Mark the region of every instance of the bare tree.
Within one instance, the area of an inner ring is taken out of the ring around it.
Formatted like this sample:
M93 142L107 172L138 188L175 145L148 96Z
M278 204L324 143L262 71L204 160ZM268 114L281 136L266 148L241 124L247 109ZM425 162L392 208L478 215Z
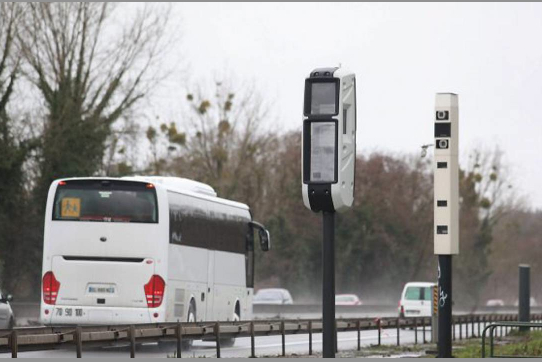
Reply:
M274 151L278 146L275 133L264 128L264 124L268 117L268 108L253 87L247 87L238 93L231 87L221 82L214 82L213 97L208 97L202 92L187 94L188 110L183 127L187 132L179 132L174 124L162 125L161 131L166 134L170 145L179 149L179 154L173 166L174 173L209 183L218 190L219 195L248 203L258 211L270 187L269 181ZM147 136L153 136L151 131Z
M29 226L25 217L25 179L24 166L32 146L31 140L20 137L13 110L9 103L14 100L15 90L15 85L18 80L20 65L20 57L15 45L19 22L22 14L20 3L4 3L0 4L0 156L0 251L0 270L2 287L12 293L23 295L18 287L25 286L31 286L31 281L21 275L17 278L17 274L23 270L18 267L21 259L30 257L33 253L26 238L21 237Z
M0 5L0 48L1 51L0 56L0 114L6 115L8 102L12 94L19 67L19 60L17 55L13 54L15 50L14 46L17 21L20 17L20 5L16 3L6 3L2 2Z
M464 295L463 301L470 303L473 309L477 308L480 303L483 291L491 275L495 269L490 262L495 227L505 215L521 207L519 200L514 192L511 184L510 175L503 160L503 153L498 147L493 150L476 149L472 152L469 158L469 163L466 169L460 171L460 193L461 197L460 212L460 233L461 249L470 251L457 256L457 273L461 282L458 289L459 293Z
M40 170L41 178L38 184L38 193L43 195L51 180L63 176L92 175L101 169L108 141L112 134L113 125L127 113L156 83L155 63L164 49L162 42L168 19L167 12L155 11L147 6L137 11L134 18L125 26L118 27L120 13L113 17L115 6L107 3L29 3L25 4L24 17L18 39L19 48L28 65L24 68L25 75L39 90L46 108L40 159Z

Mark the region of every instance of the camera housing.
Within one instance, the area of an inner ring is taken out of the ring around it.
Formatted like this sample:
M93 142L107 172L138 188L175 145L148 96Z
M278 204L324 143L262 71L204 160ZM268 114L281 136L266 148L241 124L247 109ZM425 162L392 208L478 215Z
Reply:
M436 113L436 120L449 120L449 111L447 110L437 110Z
M355 177L356 142L356 79L354 73L341 68L319 68L312 71L305 80L305 93L303 111L302 166L302 193L305 206L315 212L343 212L352 206L354 197Z
M446 139L437 139L436 144L436 148L439 149L448 149L449 147L449 141Z
M435 131L434 189L434 254L439 255L453 255L459 253L459 178L458 155L458 100L457 95L450 93L438 93L436 97L434 127Z

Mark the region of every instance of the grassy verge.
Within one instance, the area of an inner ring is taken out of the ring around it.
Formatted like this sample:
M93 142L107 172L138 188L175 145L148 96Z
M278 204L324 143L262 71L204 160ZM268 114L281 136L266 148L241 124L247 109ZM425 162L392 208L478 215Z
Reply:
M534 331L532 332L523 334L521 333L514 333L506 337L495 339L494 355L519 356L529 357L538 356L542 356L542 331ZM463 346L454 350L453 355L457 358L480 358L482 354L481 351L481 340L478 339L470 341ZM489 356L489 340L486 346L486 356Z

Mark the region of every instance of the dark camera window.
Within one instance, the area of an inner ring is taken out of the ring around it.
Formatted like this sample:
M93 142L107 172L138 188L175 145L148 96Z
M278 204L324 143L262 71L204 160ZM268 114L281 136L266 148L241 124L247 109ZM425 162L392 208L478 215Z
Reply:
M448 149L449 147L449 141L446 139L438 139L436 143L436 148L439 149Z
M446 169L447 167L447 162L437 162L437 168L442 169Z
M449 112L447 111L436 111L436 120L448 120L449 118Z
M441 234L444 235L448 234L448 226L446 225L438 225L437 228L437 234Z
M435 123L435 137L451 137L451 123L446 122L444 123Z
M336 82L315 82L311 84L311 98L310 111L312 115L332 115L337 113L336 106Z

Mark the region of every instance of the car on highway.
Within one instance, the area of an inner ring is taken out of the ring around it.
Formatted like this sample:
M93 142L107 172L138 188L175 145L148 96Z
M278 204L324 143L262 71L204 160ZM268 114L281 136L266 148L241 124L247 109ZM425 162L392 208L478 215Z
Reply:
M486 306L489 307L501 307L505 305L504 301L501 299L489 299L488 301L487 299Z
M293 300L291 294L287 289L279 288L266 288L258 290L253 299L253 304L262 304L285 305L289 305L293 304Z
M335 305L340 306L357 306L362 305L362 303L358 296L354 294L337 294L335 298Z
M15 318L10 303L13 299L10 294L5 294L0 291L0 329L12 329L15 324Z
M427 282L410 282L405 284L401 296L398 309L400 318L427 317L431 317L432 293L432 288L437 286L435 283Z

